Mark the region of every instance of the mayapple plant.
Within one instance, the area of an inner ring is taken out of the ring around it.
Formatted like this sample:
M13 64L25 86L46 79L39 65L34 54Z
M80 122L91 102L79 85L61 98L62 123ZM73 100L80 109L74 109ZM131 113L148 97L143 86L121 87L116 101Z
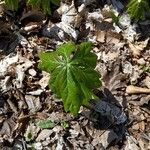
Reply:
M60 98L62 99L64 106L64 108L66 112L70 112L75 115L77 114L82 104L83 105L88 105L89 100L94 98L95 96L93 92L93 89L101 86L100 75L95 69L97 61L97 55L91 52L92 47L92 43L90 42L84 42L78 45L77 45L72 42L68 42L68 43L62 45L55 50L57 51L49 52L40 52L39 54L40 62L38 67L42 70L46 71L46 72L50 73L51 77L50 76L49 86L52 91Z

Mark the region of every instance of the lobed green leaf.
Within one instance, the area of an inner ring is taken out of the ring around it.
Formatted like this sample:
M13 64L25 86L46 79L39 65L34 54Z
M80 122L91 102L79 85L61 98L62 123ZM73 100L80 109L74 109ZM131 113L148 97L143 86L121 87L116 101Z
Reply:
M92 91L95 88L99 87L101 84L100 79L100 75L94 70L96 66L97 56L93 53L91 51L92 47L92 43L88 42L84 42L79 45L75 45L74 43L70 42L69 43L61 45L56 51L52 52L40 53L39 56L41 61L39 64L39 68L48 72L51 74L51 79L50 77L49 85L53 92L56 93L58 97L62 98L64 106L64 108L66 112L70 111L71 113L75 115L77 114L79 110L81 105L86 104L87 104L90 99L93 98L94 95Z

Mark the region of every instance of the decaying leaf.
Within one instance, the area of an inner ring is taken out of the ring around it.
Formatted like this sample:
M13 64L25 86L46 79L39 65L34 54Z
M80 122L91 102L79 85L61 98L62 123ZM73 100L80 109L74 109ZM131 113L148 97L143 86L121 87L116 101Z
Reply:
M132 136L127 136L127 142L124 148L124 150L129 150L133 149L136 150L140 150L139 146L138 146L134 137Z
M5 75L7 72L8 67L13 64L17 63L19 59L19 55L18 54L13 56L9 55L0 61L0 69L1 67L0 72L0 76L5 76Z
M148 88L150 89L150 77L148 75L143 82L144 82L144 83L147 87Z
M149 38L147 39L143 42L142 40L142 42L138 42L132 43L129 42L129 46L132 52L133 52L133 56L135 57L140 56L141 52L145 49L143 48L146 48L149 40Z
M0 135L3 137L4 135L4 138L8 137L6 138L11 139L14 131L15 131L16 121L15 122L15 118L14 114L11 118L5 119L5 121L1 124L2 126L0 131Z
M28 110L30 110L30 112L33 112L31 113L36 112L41 109L42 105L41 107L41 103L39 97L35 97L31 95L25 95L25 100L28 107Z
M48 129L43 129L39 134L37 138L36 139L37 143L39 141L43 141L50 136L53 132L52 130Z

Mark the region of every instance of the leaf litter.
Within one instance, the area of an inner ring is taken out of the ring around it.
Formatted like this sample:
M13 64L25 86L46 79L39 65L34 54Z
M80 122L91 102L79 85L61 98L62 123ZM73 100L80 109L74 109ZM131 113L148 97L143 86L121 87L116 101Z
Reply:
M147 22L132 23L129 17L126 13L120 14L125 5L123 2L114 0L112 2L104 1L99 2L95 0L91 1L63 1L60 6L53 15L61 20L54 24L53 20L49 20L48 24L44 24L44 16L41 11L38 16L40 22L36 22L36 31L33 23L34 13L30 12L26 12L20 19L23 28L16 34L19 39L20 46L14 39L9 37L14 34L10 29L8 25L10 20L7 21L7 25L1 33L9 32L8 36L9 42L7 47L0 46L1 50L6 53L1 53L0 68L0 80L1 84L0 99L1 103L0 108L0 123L1 127L0 132L0 145L1 149L15 149L19 147L21 149L31 148L38 149L112 149L150 149L150 137L149 133L150 129L150 114L149 109L150 99L149 95L150 61L148 30L146 34L142 31L150 24ZM100 98L97 100L91 100L91 108L81 108L79 116L75 117L65 113L61 101L53 95L52 91L48 89L48 81L51 77L37 68L38 58L37 53L42 50L51 51L63 42L72 40L76 42L80 42L88 40L94 42L93 51L98 57L98 61L96 70L100 72L103 84L102 88L95 91L96 95ZM42 124L40 129L36 124L37 118ZM29 31L27 27L28 22L31 26ZM63 126L61 122L66 122L67 125ZM115 16L116 21L112 16L112 11ZM30 23L28 18L32 18ZM13 48L10 48L11 43ZM103 9L100 7L103 5ZM27 21L27 24L23 23Z

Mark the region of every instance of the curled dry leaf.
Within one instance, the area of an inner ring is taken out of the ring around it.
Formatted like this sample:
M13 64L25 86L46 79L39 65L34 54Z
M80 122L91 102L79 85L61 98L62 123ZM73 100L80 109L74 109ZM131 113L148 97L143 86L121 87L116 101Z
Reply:
M48 84L50 78L50 74L44 71L42 71L43 76L39 82L38 84L40 85L42 89L46 89L44 88L49 85Z
M23 84L22 82L23 82L25 75L25 71L33 65L33 64L34 63L29 60L24 58L20 58L20 63L23 61L24 63L23 64L18 64L16 67L16 71L17 77L15 82L16 82L17 89L18 88L22 88Z
M0 135L1 137L4 136L6 137L4 138L8 137L6 138L10 137L9 138L13 135L15 129L16 121L15 122L16 118L13 114L13 116L10 116L12 117L7 119L1 124Z
M145 103L147 106L150 100L150 95L146 95L148 96L144 96L140 98L140 102L138 99L137 101L135 100L128 102L134 105L135 106L143 106ZM137 98L136 97L136 99L137 99Z
M42 105L41 107L41 103L39 97L35 97L31 95L26 95L25 98L28 108L30 111L31 112L35 112L41 109Z
M130 48L132 52L134 57L136 57L140 55L142 53L140 52L144 50L145 47L146 49L149 39L150 38L146 39L146 40L141 42L137 42L133 43L129 42L129 48Z
M89 134L93 137L95 138L92 140L92 145L95 146L101 143L105 150L106 148L107 150L107 148L113 141L117 140L118 137L116 133L112 130L107 130L105 131L93 129L92 132L89 128L88 130L90 131ZM109 142L108 140L109 138Z
M18 53L17 55L11 56L13 55L9 55L5 57L5 58L0 61L0 69L1 67L0 72L0 76L5 76L5 75L7 72L8 67L11 65L16 63L17 61L18 63L19 57Z
M42 141L49 137L53 132L54 131L49 129L45 129L41 131L36 139L37 143L39 141Z
M57 27L63 31L62 33L58 33L61 35L59 35L61 38L61 40L64 36L64 34L67 34L72 38L76 40L77 40L77 33L73 27L75 25L77 14L77 12L75 8L73 3L70 5L63 4L58 10L57 9L58 13L62 14L61 21L61 22L56 24Z
M143 93L150 94L150 89L146 88L136 87L138 86L129 85L128 87L127 85L126 92L126 93L131 94L139 94Z

